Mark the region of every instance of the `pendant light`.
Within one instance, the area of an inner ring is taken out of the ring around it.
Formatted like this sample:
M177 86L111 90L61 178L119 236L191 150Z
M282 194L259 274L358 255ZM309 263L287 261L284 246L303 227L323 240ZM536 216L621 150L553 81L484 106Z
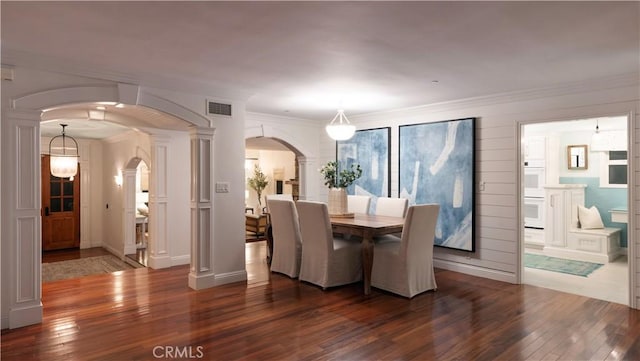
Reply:
M335 140L347 140L351 138L355 133L356 128L354 125L350 124L342 109L340 109L336 115L330 123L325 127L326 131L331 138ZM338 120L338 122L335 121Z
M49 144L50 164L50 170L52 175L61 178L68 178L73 177L77 174L78 160L78 144L74 138L65 134L65 128L68 124L61 124L62 128L62 134L52 138Z
M600 132L598 121L598 119L596 119L596 126L595 131L592 135L591 142L591 151L606 151L607 149L607 145L603 135Z

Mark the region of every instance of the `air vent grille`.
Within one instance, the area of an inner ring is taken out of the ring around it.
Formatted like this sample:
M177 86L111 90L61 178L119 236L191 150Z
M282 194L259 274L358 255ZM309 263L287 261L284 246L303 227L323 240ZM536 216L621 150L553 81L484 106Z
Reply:
M231 116L232 114L232 108L230 104L226 104L214 102L208 102L207 105L207 114L223 115L227 116Z

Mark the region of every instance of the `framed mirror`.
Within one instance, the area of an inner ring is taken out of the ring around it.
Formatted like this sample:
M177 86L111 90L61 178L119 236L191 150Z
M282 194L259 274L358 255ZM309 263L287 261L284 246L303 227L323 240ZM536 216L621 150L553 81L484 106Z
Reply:
M579 170L583 170L588 168L588 156L587 145L569 145L567 147L568 169Z

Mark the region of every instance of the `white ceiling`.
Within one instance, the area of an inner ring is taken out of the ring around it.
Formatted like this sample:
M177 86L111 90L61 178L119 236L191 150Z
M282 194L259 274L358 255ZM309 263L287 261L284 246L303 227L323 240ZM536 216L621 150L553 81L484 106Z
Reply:
M366 113L485 95L546 87L639 72L640 2L258 2L21 2L1 1L2 64L41 68L231 99L245 99L249 111L329 121L338 108L344 108L348 116Z

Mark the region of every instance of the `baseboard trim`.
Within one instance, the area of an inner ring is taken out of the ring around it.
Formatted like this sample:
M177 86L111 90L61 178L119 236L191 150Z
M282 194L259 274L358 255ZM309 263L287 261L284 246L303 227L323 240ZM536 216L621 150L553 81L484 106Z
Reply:
M120 258L120 259L124 259L125 256L123 252L119 251L113 247L109 245L103 245L101 246L107 250L107 251Z
M183 255L181 256L171 257L171 262L172 266L176 266L181 265L190 264L191 260L191 259L190 255Z
M516 275L512 273L480 267L472 265L438 259L433 259L434 267L447 270L484 278L515 284L517 284Z
M168 268L172 266L172 259L168 255L166 256L149 256L148 259L148 267L153 269L157 269Z
M43 318L43 306L41 302L39 302L35 305L27 306L13 309L9 311L8 326L9 328L13 329L30 325L41 323Z
M0 329L5 329L9 328L9 318L7 317L3 317L1 318L0 319Z
M189 273L188 280L189 287L196 290L204 289L231 283L240 282L247 282L247 274L245 269L241 271L233 272L216 275L217 274L210 273L199 275L193 273Z
M215 280L216 278L216 286L222 285L230 283L240 282L247 281L247 274L246 270L242 270L240 271L227 273L216 275Z

